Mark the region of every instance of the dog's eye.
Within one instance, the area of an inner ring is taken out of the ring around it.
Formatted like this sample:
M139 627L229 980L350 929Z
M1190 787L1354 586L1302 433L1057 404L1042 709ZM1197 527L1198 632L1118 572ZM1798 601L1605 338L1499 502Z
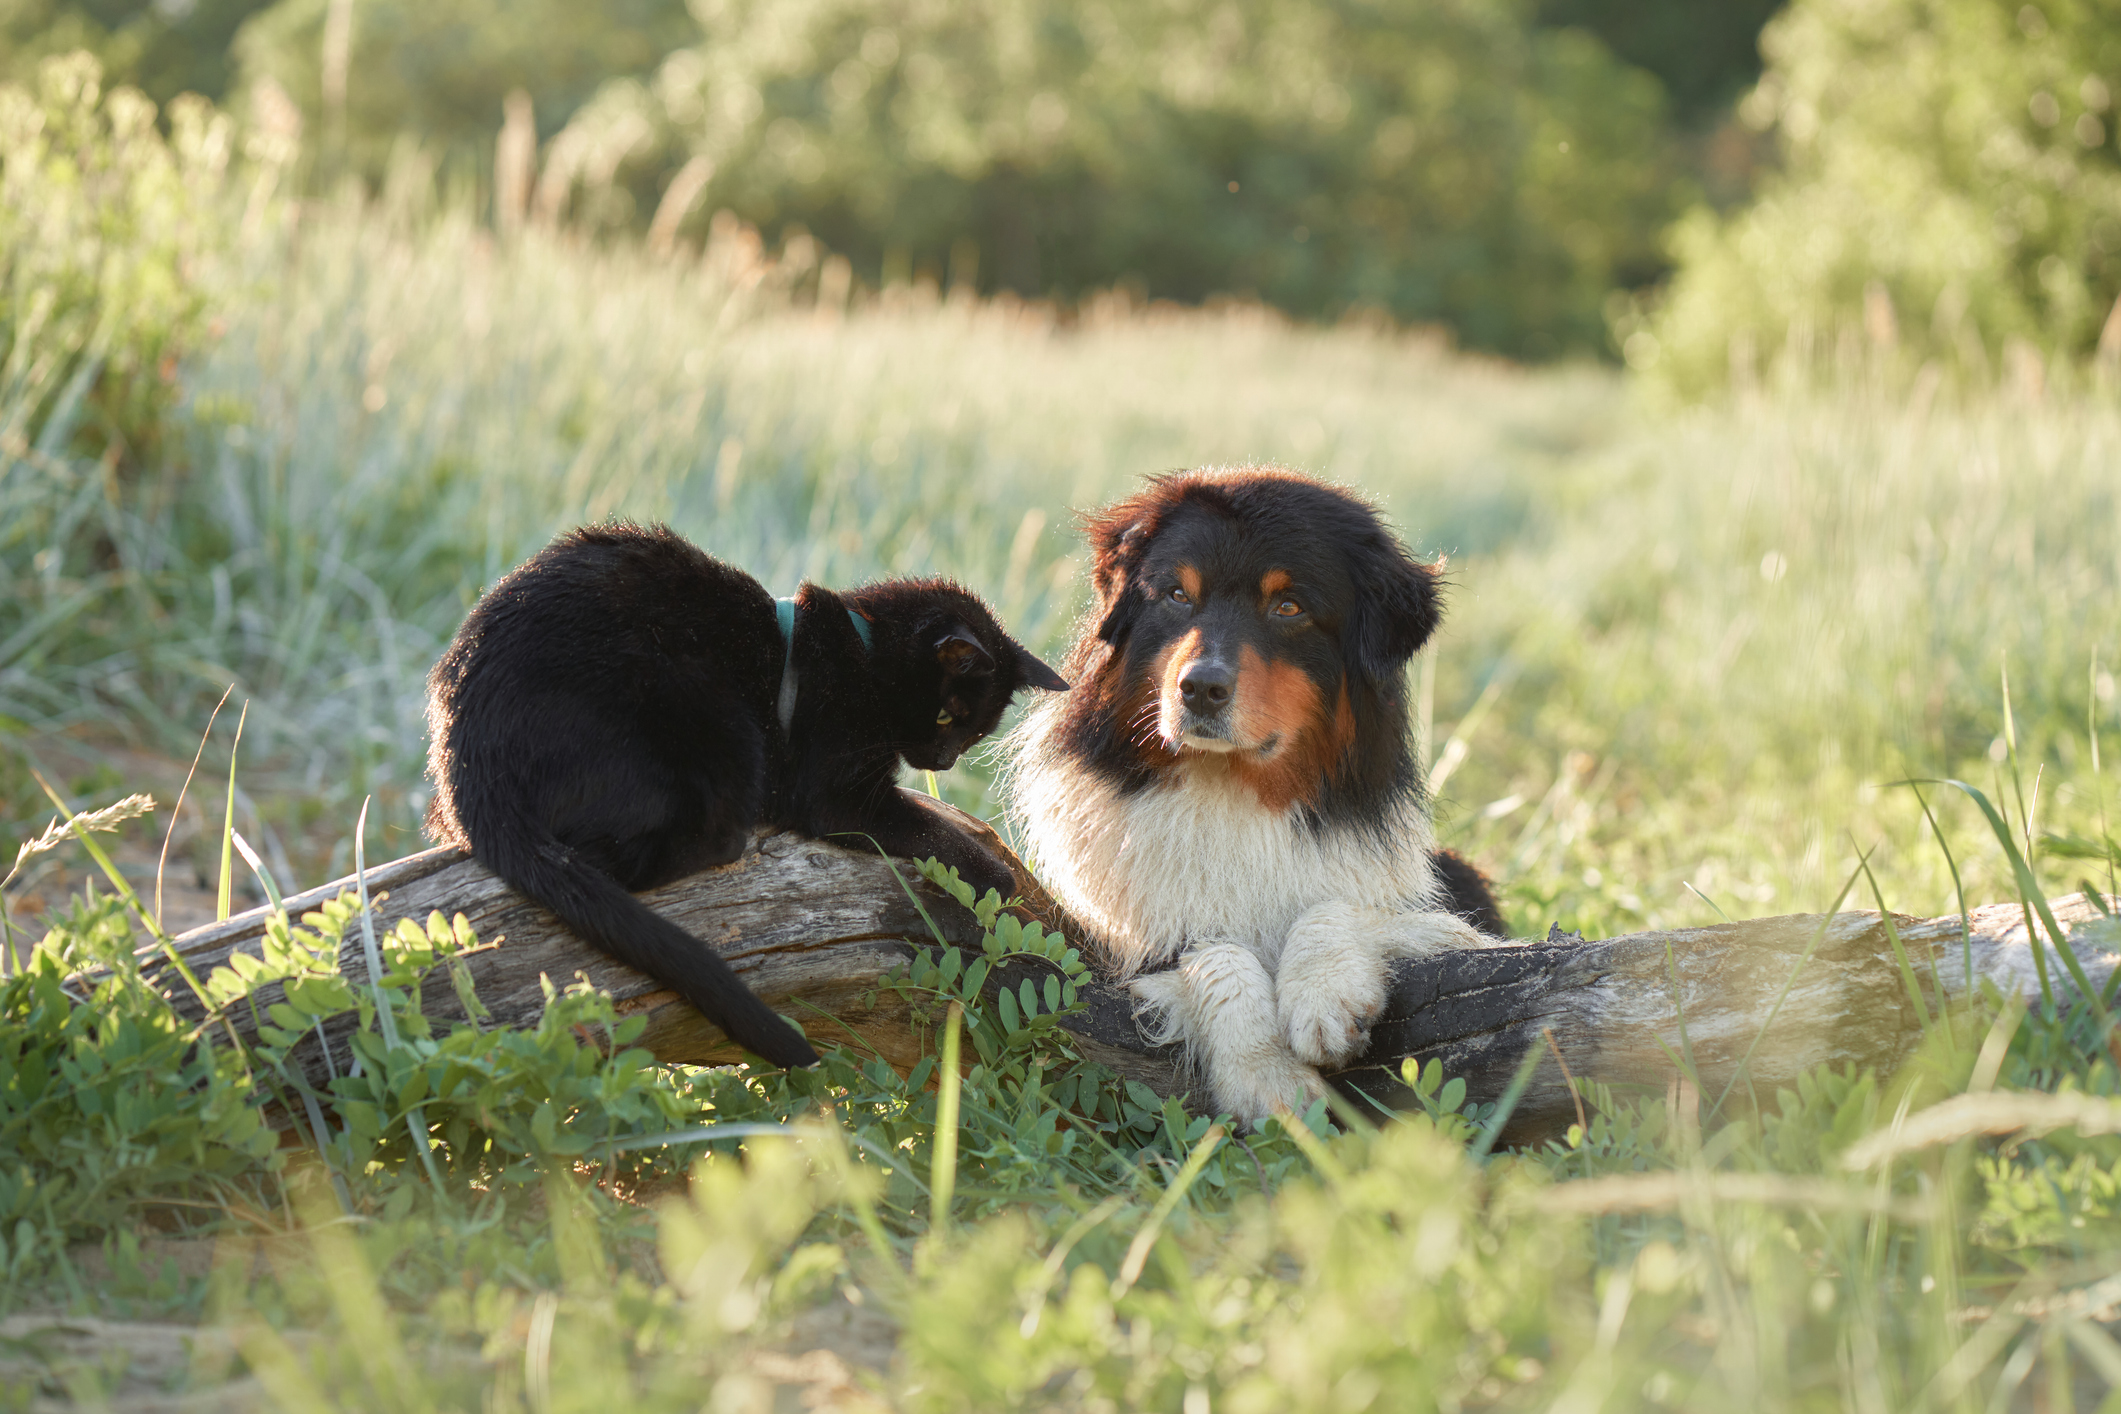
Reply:
M1168 597L1174 602L1181 604L1190 604L1193 600L1182 588L1172 587L1168 592Z
M1276 603L1273 611L1276 616L1286 618L1299 616L1304 613L1302 606L1292 598L1283 598Z

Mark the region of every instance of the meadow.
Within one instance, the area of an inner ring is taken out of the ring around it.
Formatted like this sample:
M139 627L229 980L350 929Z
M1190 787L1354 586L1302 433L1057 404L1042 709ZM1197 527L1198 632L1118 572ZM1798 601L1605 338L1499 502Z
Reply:
M235 188L192 279L201 299L149 457L83 459L38 406L1 409L3 831L27 841L53 814L30 768L103 759L58 781L81 810L150 788L166 812L120 828L142 842L168 822L159 762L180 777L224 688L246 701L238 822L286 893L348 872L364 799L369 864L419 848L422 677L479 589L562 527L611 514L664 519L773 587L943 571L985 594L1028 645L1057 653L1085 595L1070 516L1162 469L1272 460L1359 487L1450 574L1447 626L1413 671L1443 835L1495 873L1518 931L1603 934L1832 906L1866 858L1886 906L1924 916L2016 896L2006 836L2054 894L2114 885L2107 754L2121 725L2121 406L2096 368L1945 372L1862 337L1801 337L1713 402L1675 404L1649 380L1591 364L1531 369L1455 353L1441 335L1362 321L1312 328L1244 303L1182 310L1107 296L1070 311L907 284L865 293L810 245L772 250L725 222L705 249L658 253L537 226L500 236L413 168L365 196L298 202ZM1856 1175L1839 1162L1853 1140L1961 1090L2121 1089L2102 1005L2033 1011L1990 1000L1939 1019L1904 1075L1821 1075L1762 1110L1690 1123L1595 1091L1591 1124L1541 1152L1489 1154L1495 1120L1429 1076L1427 1112L1377 1128L1323 1111L1239 1137L1122 1087L1038 1034L968 1011L970 1068L900 1076L853 1056L801 1077L647 1068L604 1001L566 994L536 1036L419 1034L410 968L371 998L316 991L300 1019L357 1009L374 1064L284 1144L258 1118L291 1096L273 1054L200 1044L141 983L118 881L148 892L152 849L120 851L109 878L74 842L29 856L7 895L12 928L43 943L0 982L0 1271L0 1407L194 1392L291 1408L1125 1409L1717 1408L2082 1408L2121 1398L2111 1274L2121 1250L2121 1139L2092 1131L1956 1143ZM135 1335L75 1346L27 1334L48 1314L205 1322L182 1356L156 1365ZM234 730L225 711L207 744L188 868L212 873ZM276 967L298 975L358 931L344 912L292 931ZM969 762L941 783L968 809L999 811L990 762ZM1945 776L1979 785L2006 813L1999 833L1953 792L1901 783ZM465 945L443 930L381 942L416 963ZM66 995L88 963L108 967L88 1009ZM33 386L36 350L15 349L7 389ZM200 979L233 1007L258 977ZM1617 1183L1594 1202L1556 1197L1583 1178Z

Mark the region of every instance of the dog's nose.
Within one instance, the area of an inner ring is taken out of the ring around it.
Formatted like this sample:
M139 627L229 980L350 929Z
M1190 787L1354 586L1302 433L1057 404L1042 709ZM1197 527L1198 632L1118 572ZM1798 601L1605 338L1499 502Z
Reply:
M1228 703L1235 677L1228 665L1220 661L1203 659L1195 661L1184 670L1179 685L1185 706L1191 711L1205 715L1219 711Z

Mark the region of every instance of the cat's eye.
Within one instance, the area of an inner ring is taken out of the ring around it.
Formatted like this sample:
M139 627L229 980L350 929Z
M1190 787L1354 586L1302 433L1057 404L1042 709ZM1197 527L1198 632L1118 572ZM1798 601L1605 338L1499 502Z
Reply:
M1277 602L1274 608L1274 614L1279 617L1289 618L1301 615L1304 611L1301 605L1292 598L1283 598Z
M949 710L945 709L939 712L935 723L940 726L949 726L954 720L953 715Z

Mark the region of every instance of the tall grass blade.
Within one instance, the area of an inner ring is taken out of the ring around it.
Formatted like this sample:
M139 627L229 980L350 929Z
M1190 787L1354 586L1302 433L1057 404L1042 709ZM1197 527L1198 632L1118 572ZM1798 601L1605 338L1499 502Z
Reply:
M2027 1013L2026 1003L2021 995L2014 993L2004 1000L2003 1008L1993 1021L1978 1053L1964 1093L1973 1094L1985 1093L1994 1088L2012 1039Z
M1498 1141L1514 1110L1521 1100L1544 1054L1539 1045L1528 1046L1500 1100L1488 1126L1476 1139L1468 1152L1475 1161L1484 1160Z
M372 797L364 802L358 817L354 844L355 870L363 936L364 956L369 973L370 989L377 1012L379 1030L386 1048L394 1050L399 1046L396 1024L381 983L384 973L380 950L376 935L365 874L365 826Z
M931 1229L938 1233L948 1233L956 1178L962 1076L960 1066L962 1003L951 1001L945 1021L938 1092L937 1115L931 1165L930 1194Z
M857 1225L875 1254L877 1261L895 1286L903 1283L904 1273L895 1260L895 1249L883 1225L866 1177L847 1150L848 1136L840 1123L829 1122L813 1127L824 1134L832 1154L833 1162L848 1202L855 1208ZM900 1172L897 1165L885 1155L884 1160L887 1167ZM855 1136L856 1141L872 1152L878 1149Z
M1942 851L1952 880L1961 923L1964 967L1964 983L1970 996L1974 987L1971 949L1971 934L1970 915L1962 879L1949 843L1921 789L1921 782L1913 779L1895 783L1907 785L1913 790L1934 838Z
M2096 653L2090 665L2090 680L2087 701L2087 723L2092 773L2097 791L2101 835L2108 847L2108 894L2121 893L2121 883L2117 883L2116 858L2115 839L2108 819L2106 784L2104 780L2097 717L2099 667Z
M1884 898L1882 889L1868 863L1868 853L1859 867L1872 892L1911 1006L1914 1010L1923 1033L1927 1036L1932 1026L1932 1019L1912 964L1893 921L1893 915Z
M1735 922L1726 911L1700 889L1688 881L1682 881L1687 890L1705 903L1726 923Z
M1292 1111L1280 1114L1277 1118L1280 1125L1319 1174L1330 1183L1337 1186L1347 1181L1349 1171L1334 1156L1323 1140L1311 1130L1304 1115Z
M227 921L231 913L233 865L231 849L235 813L237 757L249 703L247 698L241 713L231 752L217 894L216 921Z
M1979 806L2006 853L2023 901L2038 915L2071 978L2103 1026L2108 1017L2107 1006L2099 990L2093 986L2067 940L2066 933L2057 922L2024 854L2019 851L2006 822L1984 793L1964 781L1949 779L1941 781L1969 796ZM2039 933L2029 929L2029 936L2042 977L2043 1001L2052 1009L2054 1002L2047 980Z
M358 817L354 848L356 877L365 955L370 974L370 986L377 1013L379 1030L388 1051L398 1050L399 1038L395 1021L383 983L383 969L365 874L365 827L372 798L365 799ZM426 1173L438 1196L445 1196L440 1176L433 1157L425 1123L423 1106L415 1104L408 1108L407 1124Z
M41 774L33 769L31 774L61 814L113 887L147 929L161 952L184 980L210 1015L213 1009L204 988L184 958L108 855L93 839L82 818L68 807L61 796Z
M1178 1173L1152 1210L1147 1220L1131 1242L1112 1290L1113 1300L1123 1296L1138 1280L1165 1224L1192 1186L1226 1133L1222 1125L1213 1123L1191 1150Z
M164 919L163 888L167 858L175 827L181 815L181 810L219 712L232 692L234 684L230 683L213 709L173 808L158 858L155 889L155 912L158 924Z
M283 895L274 878L256 851L238 831L230 830L230 837L235 848L260 883L267 896L269 906L276 912L284 912Z

